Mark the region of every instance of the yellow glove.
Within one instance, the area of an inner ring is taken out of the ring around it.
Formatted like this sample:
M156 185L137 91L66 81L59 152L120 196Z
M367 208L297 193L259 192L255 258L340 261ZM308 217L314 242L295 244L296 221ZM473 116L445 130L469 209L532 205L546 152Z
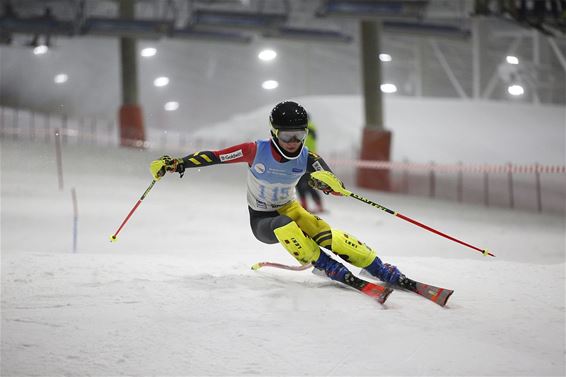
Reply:
M343 196L348 196L352 193L345 189L344 185L341 180L332 173L328 171L317 171L310 174L309 185L314 188L322 191L326 194L330 193L334 195Z
M150 171L153 177L156 181L161 179L165 174L167 172L178 172L182 178L185 170L182 158L176 158L174 159L167 155L163 155L157 160L152 161L150 165Z

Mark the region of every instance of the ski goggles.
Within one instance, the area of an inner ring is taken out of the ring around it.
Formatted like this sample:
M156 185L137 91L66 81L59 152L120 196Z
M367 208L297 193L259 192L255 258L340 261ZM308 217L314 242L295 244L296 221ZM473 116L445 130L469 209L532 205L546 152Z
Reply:
M277 139L283 142L288 143L294 141L299 142L303 142L308 134L308 129L286 130L281 130L273 128L273 133Z

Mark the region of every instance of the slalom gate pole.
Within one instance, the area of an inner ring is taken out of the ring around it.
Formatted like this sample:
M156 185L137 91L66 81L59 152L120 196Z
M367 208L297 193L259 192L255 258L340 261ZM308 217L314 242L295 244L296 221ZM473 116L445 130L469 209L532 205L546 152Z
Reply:
M117 240L117 236L118 234L132 215L147 195L157 181L153 179L151 183L140 198L124 220L116 232L110 237L110 241L112 242L116 242Z
M77 248L78 226L78 204L76 192L76 189L73 187L71 190L71 194L73 206L73 237L72 252L75 253L77 252Z
M408 217L402 214L396 212L372 201L368 199L356 194L352 192L348 192L349 196L362 202L370 205L402 219L420 227L441 236L463 245L473 249L480 252L485 256L490 256L495 257L495 255L490 252L486 249L481 249L477 247L464 242L446 234L426 225Z

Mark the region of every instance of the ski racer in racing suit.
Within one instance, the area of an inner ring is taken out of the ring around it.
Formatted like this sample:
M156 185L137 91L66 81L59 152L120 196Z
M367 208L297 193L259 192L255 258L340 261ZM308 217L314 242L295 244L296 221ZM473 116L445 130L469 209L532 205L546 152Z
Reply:
M159 180L166 172L179 173L182 177L186 169L221 164L246 163L249 168L247 178L247 198L252 232L259 241L268 244L280 243L291 255L303 265L310 263L316 268L322 271L331 279L345 283L353 275L343 264L330 257L321 247L334 253L353 265L364 269L372 275L387 283L396 284L404 277L396 267L382 262L373 250L350 234L331 227L327 222L304 209L296 199L295 186L303 175L322 170L331 172L330 168L320 156L308 150L303 144L307 134L308 114L302 106L292 101L284 101L275 106L270 114L271 132L271 139L244 143L215 151L200 151L181 158L172 158L165 155L151 163L150 170L155 180ZM327 194L342 195L321 181L312 179L308 183ZM332 175L333 179L343 187L342 182Z

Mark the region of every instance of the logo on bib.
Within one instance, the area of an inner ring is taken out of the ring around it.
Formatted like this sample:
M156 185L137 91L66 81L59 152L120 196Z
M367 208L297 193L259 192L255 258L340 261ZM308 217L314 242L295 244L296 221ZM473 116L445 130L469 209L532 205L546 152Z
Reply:
M257 173L262 174L264 173L266 169L265 167L266 166L261 163L256 163L258 164L254 165L254 169Z

